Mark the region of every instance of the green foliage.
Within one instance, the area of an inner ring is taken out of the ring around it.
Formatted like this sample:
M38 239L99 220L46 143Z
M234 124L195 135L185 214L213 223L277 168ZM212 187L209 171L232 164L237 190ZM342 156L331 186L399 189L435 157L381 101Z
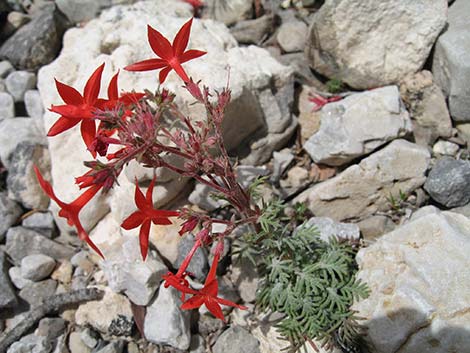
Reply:
M342 81L340 79L336 79L334 78L326 82L326 84L328 92L333 93L339 93L344 89L344 85Z
M247 234L237 243L236 251L239 256L245 256L258 266L262 278L257 292L257 304L263 310L270 310L285 314L284 318L278 325L279 331L291 344L292 351L297 351L307 340L314 339L324 343L350 349L357 345L359 327L351 309L354 300L367 297L368 287L354 277L357 270L355 259L356 250L348 241L336 239L326 242L321 240L316 229L303 225L297 227L297 217L286 217L284 213L285 205L280 201L275 201L266 205L263 213L259 220L259 232ZM296 214L305 213L305 209L299 205L295 205Z

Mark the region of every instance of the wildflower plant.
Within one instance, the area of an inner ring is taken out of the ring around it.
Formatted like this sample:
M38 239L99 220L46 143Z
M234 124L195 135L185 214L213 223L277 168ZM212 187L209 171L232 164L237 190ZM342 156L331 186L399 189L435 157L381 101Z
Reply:
M281 323L281 333L295 345L316 338L330 337L341 328L342 323L351 318L350 308L353 299L363 293L363 287L354 280L353 249L346 244L320 244L317 237L306 231L290 232L272 206L261 208L256 201L256 187L244 188L237 181L237 176L225 147L222 135L223 114L232 97L228 86L213 95L208 88L193 80L182 67L185 62L203 56L205 52L187 48L193 19L184 24L171 43L159 32L148 25L148 41L157 58L146 59L126 67L128 71L159 70L159 81L162 85L172 70L182 79L186 89L196 102L205 108L207 119L194 121L180 111L175 103L175 95L160 86L156 93L118 92L118 71L109 83L107 98L99 98L104 63L97 68L86 83L82 94L75 89L56 80L56 87L65 104L51 107L51 111L61 115L48 132L48 136L55 136L79 124L83 141L94 160L83 162L89 169L85 174L76 178L76 184L85 191L76 199L68 203L61 200L56 196L52 187L35 167L38 179L43 191L60 206L59 216L66 218L69 225L75 227L79 238L85 242L103 258L102 252L93 242L81 223L80 214L85 205L99 192L106 193L117 184L117 178L129 162L135 161L148 168L166 168L182 176L191 178L210 187L233 208L233 215L228 219L213 218L209 215L186 207L178 210L155 210L152 197L156 180L155 175L144 195L136 179L134 197L137 210L128 216L121 225L125 230L139 228L139 239L142 258L146 258L149 247L149 234L151 225L169 225L176 216L183 221L179 234L183 236L191 232L195 233L195 242L179 268L164 275L165 287L171 286L181 293L182 309L194 309L204 305L217 318L225 320L221 305L246 309L243 306L219 297L216 270L224 250L224 240L240 225L251 225L254 234L243 236L245 247L253 253L264 256L264 260L254 262L267 275L259 292L259 304L262 309L278 310L292 320ZM212 265L201 289L192 288L189 278L193 276L187 269L198 248L212 246L214 253ZM340 282L345 298L330 297L328 292L322 292ZM308 307L315 307L320 302L319 298L331 298L316 311L308 311ZM321 261L319 266L314 263L304 268L304 262ZM167 157L176 157L184 162L177 164ZM300 302L292 296L296 296L303 295ZM216 232L212 230L221 227L222 231ZM329 259L334 264L328 268ZM291 324L300 319L299 325ZM113 152L108 152L113 144Z

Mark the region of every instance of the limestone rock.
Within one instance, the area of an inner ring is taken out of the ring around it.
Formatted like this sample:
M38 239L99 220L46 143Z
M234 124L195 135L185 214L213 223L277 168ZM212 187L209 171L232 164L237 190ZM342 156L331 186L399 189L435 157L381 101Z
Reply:
M256 338L251 335L248 331L241 327L236 326L232 326L222 333L218 338L213 348L213 353L260 353L259 342Z
M21 274L23 278L37 282L45 278L51 274L56 264L53 258L45 255L39 254L35 254L24 257L21 262Z
M371 291L369 298L355 304L354 309L358 311L358 316L366 318L365 324L368 328L367 338L373 349L373 353L390 353L399 351L403 353L425 352L434 353L459 352L469 352L470 338L468 331L470 316L467 309L470 304L470 272L462 270L467 266L470 247L470 221L464 216L449 212L426 215L410 222L381 238L371 246L360 250L357 257L360 269L357 276L367 283Z
M425 173L428 167L430 159L429 152L424 148L404 140L395 140L386 147L364 159L357 165L351 166L335 177L313 186L295 198L293 202L306 202L310 210L317 216L327 216L339 221L350 219L361 219L380 211L390 210L389 195L397 195L401 192L407 195L414 190L420 187L425 181Z
M0 241L3 241L5 234L10 227L18 220L22 212L21 207L17 203L10 199L8 197L6 192L0 192Z
M62 36L66 27L63 15L57 11L54 4L48 4L47 6L43 6L33 19L13 34L0 48L0 57L8 59L16 68L30 70L36 70L52 61L60 50Z
M154 251L149 250L147 259L143 261L140 249L139 242L137 237L123 237L122 240L113 245L113 250L109 249L106 253L106 258L100 265L108 281L110 288L117 292L124 292L129 299L134 303L138 305L146 305L150 302L159 286L163 276L168 270L157 256Z
M379 3L374 0L327 0L313 18L306 51L313 69L328 77L340 79L354 88L372 88L398 82L407 75L418 71L425 62L437 37L446 24L447 12L447 2L439 0L417 0L412 2L405 0L386 0Z
M432 71L435 76L437 84L442 88L449 101L449 109L453 120L460 122L470 122L470 86L467 84L470 78L470 62L464 59L470 51L470 34L467 29L470 23L470 2L463 0L457 0L449 9L448 21L449 25L446 31L438 39L434 53Z
M412 127L408 112L403 108L397 86L386 87L352 95L338 102L331 103L324 106L321 112L321 121L319 131L309 138L303 147L316 163L321 163L335 166L342 165L358 157L369 153L391 140L404 136L411 131Z
M130 303L126 297L122 295L114 293L108 289L106 289L103 299L98 301L93 301L80 305L75 315L75 318L78 325L89 325L100 332L112 335L121 336L127 336L131 335L134 324L133 316Z
M1 287L0 296L0 309L11 308L17 304L17 299L14 291L11 285L7 271L9 270L7 266L5 253L0 249L0 289Z
M308 220L305 224L306 227L315 227L319 234L322 241L327 241L334 237L344 239L359 240L360 236L360 232L359 227L355 224L350 224L346 223L336 222L332 219L327 217L313 217Z
M147 308L147 312L144 323L144 331L146 339L151 342L158 344L165 344L181 350L185 350L189 349L191 336L190 331L190 312L180 309L181 302L179 293L171 287L165 288L163 284L160 287L157 298Z
M447 138L451 136L452 130L452 124L445 98L441 90L434 81L432 73L428 71L421 71L416 74L407 76L400 84L400 90L401 96L407 106L413 125L413 132L416 142L421 145L429 145L435 142L437 138L442 137Z
M204 17L208 17L224 23L227 25L233 24L241 20L248 19L252 17L253 9L253 5L251 0L232 0L228 1L220 0L209 0L204 3L205 4Z
M306 24L304 22L297 20L284 23L279 27L276 38L278 43L282 49L286 52L290 52L303 51L305 47L305 43L308 29Z
M15 114L15 109L13 97L9 94L5 92L0 92L0 120L2 120L8 118L14 118Z
M424 185L424 188L434 200L447 207L456 207L466 205L470 200L470 186L469 182L470 178L470 162L463 160L456 160L452 158L446 157L441 159L440 159L432 169Z
M14 71L9 74L5 81L7 90L13 97L15 102L23 102L26 91L31 89L35 87L36 83L36 74L26 71Z

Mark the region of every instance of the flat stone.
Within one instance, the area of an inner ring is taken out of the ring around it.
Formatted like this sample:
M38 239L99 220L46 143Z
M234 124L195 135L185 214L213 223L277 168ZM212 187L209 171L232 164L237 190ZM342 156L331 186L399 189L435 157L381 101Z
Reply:
M122 353L124 348L124 342L122 341L116 341L110 343L101 349L96 352L98 353Z
M57 286L57 282L51 279L49 279L39 282L35 282L26 286L22 289L21 289L19 293L19 297L27 302L34 307L42 304L44 300L54 295L56 291Z
M366 339L370 345L375 347L374 352L389 353L400 351L402 353L426 352L433 353L466 352L470 346L470 337L467 332L470 316L467 310L470 303L470 287L470 272L454 270L466 266L470 249L470 221L464 216L450 212L443 212L426 215L410 222L383 236L372 245L359 251L357 258L359 266L358 277L367 284L371 291L368 298L355 304L353 309L358 311L357 315L366 319L363 323L368 329Z
M35 335L40 336L46 337L50 340L57 338L65 332L66 328L66 321L61 318L51 318L48 317L41 319L35 332Z
M7 181L8 193L10 198L21 203L25 208L32 209L46 209L51 199L45 194L40 186L34 171L34 166L37 166L42 172L45 179L50 179L50 159L47 147L40 144L30 144L26 142L17 145L15 150L11 153L8 165L9 165Z
M15 264L19 265L22 259L28 255L39 254L43 254L51 257L57 260L66 259L70 259L73 255L75 251L71 248L51 240L36 232L35 231L18 226L9 229L6 236L6 253L11 257Z
M9 94L5 92L0 92L0 120L2 120L8 118L14 118L15 116L15 110L14 101L13 97Z
M373 240L391 231L395 228L395 224L393 222L389 217L381 215L373 215L363 220L357 224L365 240Z
M384 148L364 159L357 165L353 165L334 177L311 187L295 198L293 202L305 202L311 211L317 216L326 216L338 221L353 219L362 219L374 214L378 211L387 211L391 207L389 201L390 195L397 196L400 192L407 195L421 186L426 180L425 176L430 160L430 154L425 148L404 140L395 140Z
M25 92L24 99L25 108L28 116L32 118L37 128L42 134L46 135L44 127L44 116L43 118L45 112L44 108L40 94L38 90L29 90Z
M14 71L7 76L5 83L6 83L6 87L8 91L14 99L15 102L23 102L26 91L34 88L36 84L36 76L34 73L26 71Z
M213 347L213 353L260 353L259 342L256 338L251 335L248 331L241 327L236 326L232 326L229 328L220 335Z
M459 150L459 145L449 141L439 140L434 144L433 148L433 152L435 155L442 156L448 156L455 157L457 154Z
M8 59L15 67L20 69L35 70L39 69L40 67L49 63L55 58L61 47L62 36L66 27L63 15L56 9L54 3L47 6L43 6L29 23L25 25L15 32L0 48L0 57Z
M8 197L6 192L0 192L0 242L2 242L8 229L17 222L22 213L22 209L17 203L10 199Z
M303 147L315 162L335 166L343 165L358 157L368 154L389 141L404 136L412 131L412 127L408 112L403 107L397 86L389 86L352 95L338 102L331 103L324 106L321 112L321 121L319 131L309 138Z
M398 82L410 73L414 73L421 69L427 58L436 39L446 24L448 3L444 1L438 0L399 1L391 0L381 1L380 6L374 0L349 0L343 1L327 0L320 10L315 13L310 29L306 53L314 70L330 78L338 78L353 88L364 89L378 87Z
M470 12L470 4L464 0L456 0L453 5L449 8L448 19L448 27L444 33L438 38L435 48L433 60L432 71L435 76L437 84L441 87L449 101L449 109L453 120L459 122L470 122L470 88L467 83L470 78L470 63L464 59L470 51L470 34L468 31Z
M259 18L241 21L237 22L234 26L230 28L230 32L234 37L238 43L245 44L259 44L265 37L269 35L273 28L273 24L275 21L275 17L271 15L264 15Z
M40 254L35 254L24 257L21 262L21 274L23 278L31 280L35 282L39 281L47 277L51 274L54 269L56 264L54 259L48 256Z
M158 295L154 301L147 308L144 324L144 331L146 339L150 342L158 344L168 345L181 350L185 350L189 349L191 336L190 329L190 312L180 308L181 304L180 295L176 290L171 287L165 288L162 283L159 290Z
M108 282L109 287L116 292L123 292L134 304L145 306L151 301L162 280L162 276L168 272L167 268L158 257L154 251L150 250L145 261L142 258L138 238L128 236L122 238L109 249L105 252L106 256L106 260L102 261L100 265Z
M69 345L70 353L91 353L92 349L86 346L81 339L81 332L80 332L75 331L70 334L69 339Z
M5 253L0 249L0 289L1 287L0 296L0 309L4 309L14 307L17 303L17 299L14 291L11 285L9 277L7 272L8 270Z
M456 160L452 158L446 157L437 161L437 162L429 174L424 185L424 189L429 193L432 199L447 207L457 207L462 206L470 202L470 162L463 160Z

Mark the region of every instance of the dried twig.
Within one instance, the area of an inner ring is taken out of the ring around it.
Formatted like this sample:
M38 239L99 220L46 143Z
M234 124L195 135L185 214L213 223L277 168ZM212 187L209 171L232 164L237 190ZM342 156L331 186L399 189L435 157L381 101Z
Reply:
M4 353L11 344L17 341L27 332L38 323L40 319L51 313L58 312L63 307L80 303L81 302L90 301L99 299L103 296L103 292L94 288L83 289L67 293L55 295L48 298L39 306L34 308L29 312L28 312L20 323L10 330L0 335L0 353Z

